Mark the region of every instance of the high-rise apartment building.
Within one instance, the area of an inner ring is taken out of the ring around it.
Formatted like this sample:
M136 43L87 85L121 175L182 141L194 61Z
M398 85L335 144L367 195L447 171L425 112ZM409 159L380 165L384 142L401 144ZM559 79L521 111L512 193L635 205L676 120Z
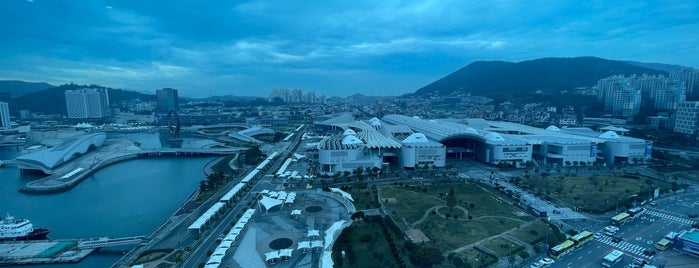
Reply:
M325 102L325 96L322 95L318 96L313 92L304 93L304 91L300 89L273 89L268 98L271 102L276 98L280 99L287 103L301 103L299 102L308 103L321 103Z
M699 101L684 101L679 103L675 117L674 131L677 132L686 134L693 135L697 134L697 130L699 125Z
M0 102L0 129L6 129L10 128L10 123L9 106L7 102Z
M109 104L108 95L108 90L101 88L83 88L85 89L67 90L65 91L65 95L68 118L103 118L108 116L108 108Z
M604 95L605 111L610 113L614 116L623 116L628 117L636 115L640 111L641 97L641 91L633 88L629 82L625 80L621 80L610 84L609 87L604 90Z
M674 72L670 72L670 78L683 82L686 88L686 94L695 98L699 97L699 69L689 68L684 68Z
M598 81L597 86L599 100L605 102L605 108L609 111L615 110L611 105L615 104L620 105L620 98L640 98L640 104L662 110L672 110L676 109L678 102L686 100L686 92L684 83L676 79L668 78L662 75L644 75L640 76L634 75L627 77L620 75L611 76ZM617 99L608 99L613 95ZM637 93L633 93L629 89L633 89ZM628 109L636 110L636 108L623 108ZM627 93L620 93L625 90Z
M178 93L177 89L167 88L163 88L165 89L160 89L156 90L157 106L157 113L162 114L168 113L171 111L177 112L179 107Z
M676 110L679 102L686 100L685 87L684 83L676 80L669 80L664 83L662 88L658 90L654 90L652 94L652 98L654 105L655 109L666 110Z

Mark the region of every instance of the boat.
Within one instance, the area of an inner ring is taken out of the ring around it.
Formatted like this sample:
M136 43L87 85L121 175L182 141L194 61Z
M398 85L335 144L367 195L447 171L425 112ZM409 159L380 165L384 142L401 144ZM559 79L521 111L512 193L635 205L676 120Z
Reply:
M29 220L25 219L18 219L8 214L4 219L0 217L0 241L8 241L31 240L42 240L47 239L47 236L50 230L45 228L40 228L34 229L33 224Z

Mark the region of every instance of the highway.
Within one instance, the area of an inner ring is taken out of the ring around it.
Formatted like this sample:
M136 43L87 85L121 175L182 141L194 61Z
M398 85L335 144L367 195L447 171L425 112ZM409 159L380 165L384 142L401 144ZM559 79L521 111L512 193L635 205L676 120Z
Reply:
M253 195L265 189L274 189L276 186L271 184L272 176L281 165L285 161L290 150L299 144L301 135L295 135L293 140L284 146L283 153L276 157L267 170L263 173L258 174L258 178L251 190L241 197L231 210L224 212L223 220L211 222L212 225L202 230L203 236L200 238L197 246L193 248L191 252L179 267L197 267L201 263L206 263L209 257L207 252L214 249L218 243L217 240L231 225L237 219L237 215L244 210L248 209L247 203L253 200ZM231 262L233 253L237 248L233 247L223 259L221 264ZM218 200L226 191L218 191L220 192L210 199ZM237 181L230 183L232 184L238 183ZM194 214L191 216L199 216ZM235 245L240 242L236 242Z

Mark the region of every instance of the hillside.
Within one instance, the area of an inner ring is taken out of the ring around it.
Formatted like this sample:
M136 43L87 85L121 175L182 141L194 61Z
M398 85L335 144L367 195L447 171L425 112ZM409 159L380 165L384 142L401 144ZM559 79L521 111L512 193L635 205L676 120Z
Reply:
M47 89L55 86L46 83L40 82L28 82L16 80L0 80L0 92L9 92L12 97L16 97L21 96L25 94L39 91Z
M15 111L26 109L33 113L56 114L66 114L65 91L82 88L106 88L95 85L84 85L68 84L26 94L10 101L10 107ZM108 88L110 105L117 105L125 101L132 100L137 98L144 101L155 101L155 95L144 94L139 92Z
M635 74L667 74L666 72L629 64L619 61L615 61L592 57L579 57L575 58L545 58L515 63L498 61L480 61L474 62L444 77L417 90L414 95L423 95L435 93L442 95L448 95L456 91L491 97L503 97L519 93L533 93L539 90L546 92L552 92L572 89L576 87L582 87L593 86L600 79L611 75L622 74L626 75Z

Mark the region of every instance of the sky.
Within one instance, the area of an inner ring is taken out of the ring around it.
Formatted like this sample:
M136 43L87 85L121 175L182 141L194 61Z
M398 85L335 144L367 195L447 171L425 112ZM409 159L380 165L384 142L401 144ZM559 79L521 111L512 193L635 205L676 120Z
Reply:
M171 0L167 1L119 0L1 0L0 5L0 80L8 79L51 83L57 85L69 83L92 84L151 93L160 88L176 88L184 97L205 97L219 95L255 96L266 97L275 88L301 89L329 96L346 96L358 93L366 95L398 95L412 92L474 61L484 60L521 61L547 57L595 56L610 59L665 63L699 67L699 1L540 1L456 0L424 1L364 0L342 1L293 1Z

